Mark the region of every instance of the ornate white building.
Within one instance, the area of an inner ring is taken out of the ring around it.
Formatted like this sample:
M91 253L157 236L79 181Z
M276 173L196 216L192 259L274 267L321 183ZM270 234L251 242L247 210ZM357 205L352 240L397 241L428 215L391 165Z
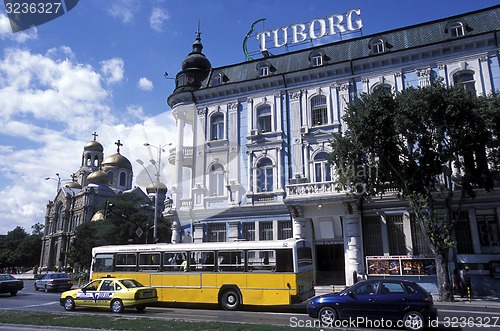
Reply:
M267 57L213 69L204 54L199 33L176 78L176 88L167 100L177 123L177 147L168 160L176 167L172 209L166 214L174 223L172 241L219 241L283 239L291 237L305 238L312 243L318 283L327 278L329 283L352 284L354 273L363 277L373 274L420 275L432 274L432 260L424 259L431 252L412 220L412 215L405 202L391 196L359 206L348 198L346 194L335 190L335 174L325 158L330 151L329 138L343 130L342 116L347 105L354 96L379 88L390 89L395 94L408 87L426 86L434 79L441 78L447 86L461 84L481 95L488 95L500 88L499 39L500 6L390 31L345 40L275 56L265 53ZM489 261L500 260L500 197L497 192L481 193L466 205L467 211L457 227L456 260L458 264L467 263L476 274L487 274L490 267Z

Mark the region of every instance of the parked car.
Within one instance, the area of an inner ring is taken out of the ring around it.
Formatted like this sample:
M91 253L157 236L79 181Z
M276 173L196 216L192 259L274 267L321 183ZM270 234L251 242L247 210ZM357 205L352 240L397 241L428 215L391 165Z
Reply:
M66 291L72 288L73 284L73 280L65 273L61 272L52 272L46 274L35 280L34 287L35 290L39 290L42 289L46 292L53 291Z
M22 290L24 288L24 284L23 280L21 280L17 279L10 274L0 274L0 293L10 293L11 297L16 295L18 291Z
M416 331L421 330L431 322L437 320L437 310L434 305L432 295L415 282L404 280L370 280L362 281L338 293L324 294L309 299L307 306L307 311L310 317L317 318L323 326L334 327L343 327L342 321L355 321L355 324L377 327L389 328L394 327L404 327L409 330ZM349 327L354 326L350 323Z
M138 311L142 311L148 306L156 305L158 299L155 287L148 287L144 286L135 279L127 278L115 278L109 276L92 281L80 289L75 289L62 293L60 299L60 304L65 310L70 311L75 309L75 307L83 307L106 308L115 313L122 313L124 309L133 307Z

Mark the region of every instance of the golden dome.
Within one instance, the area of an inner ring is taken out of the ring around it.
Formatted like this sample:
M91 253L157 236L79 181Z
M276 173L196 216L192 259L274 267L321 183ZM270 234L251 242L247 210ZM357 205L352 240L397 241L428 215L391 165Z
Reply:
M124 168L132 170L132 166L130 161L119 153L116 153L104 159L102 163L103 168L110 167L115 167Z
M80 184L76 182L68 182L64 184L64 187L73 188L80 189L82 188Z
M93 172L87 177L87 181L90 183L97 184L108 184L110 183L110 179L107 173L101 170L98 170Z
M84 147L84 151L92 151L103 152L103 146L98 142L94 140L87 143Z
M154 181L146 187L146 191L148 194L155 193L156 193L157 184L158 182L156 181ZM158 187L158 191L161 193L166 193L167 191L167 186L161 182L160 181Z

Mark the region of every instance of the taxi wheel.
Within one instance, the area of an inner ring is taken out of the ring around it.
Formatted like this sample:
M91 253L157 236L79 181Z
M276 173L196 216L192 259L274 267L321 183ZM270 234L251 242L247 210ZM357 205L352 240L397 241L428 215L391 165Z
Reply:
M115 313L122 313L124 311L124 307L122 301L118 299L111 301L111 311Z
M146 308L146 306L136 306L135 309L139 312L143 312Z
M73 298L69 297L66 297L64 303L64 309L67 311L71 311L75 309L75 304Z

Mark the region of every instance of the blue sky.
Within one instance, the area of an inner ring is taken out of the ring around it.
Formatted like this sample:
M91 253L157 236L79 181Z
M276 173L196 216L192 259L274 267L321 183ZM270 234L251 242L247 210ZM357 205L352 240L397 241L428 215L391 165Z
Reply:
M440 0L402 1L344 0L288 1L266 0L243 1L161 0L82 0L74 9L59 18L23 32L12 33L4 6L0 3L0 118L2 125L0 132L0 235L20 226L30 233L32 224L43 223L46 203L54 198L58 181L45 179L59 173L62 179L66 179L80 167L83 145L92 139L92 132L98 132L98 140L105 148L105 157L117 152L114 142L120 139L124 145L120 151L134 164L135 185L145 188L150 181L135 159L149 160L157 150L144 148L143 143L148 142L156 146L175 142L175 124L165 100L174 88L174 81L163 76L166 71L172 79L180 69L182 61L190 51L199 21L205 53L214 68L246 61L241 45L254 20L265 18L265 22L257 25L257 31L278 28L360 8L363 25L362 34L367 35L421 23L496 5L499 0ZM172 172L165 157L163 161L162 179L169 186ZM249 50L258 50L257 40L251 38L248 43Z

